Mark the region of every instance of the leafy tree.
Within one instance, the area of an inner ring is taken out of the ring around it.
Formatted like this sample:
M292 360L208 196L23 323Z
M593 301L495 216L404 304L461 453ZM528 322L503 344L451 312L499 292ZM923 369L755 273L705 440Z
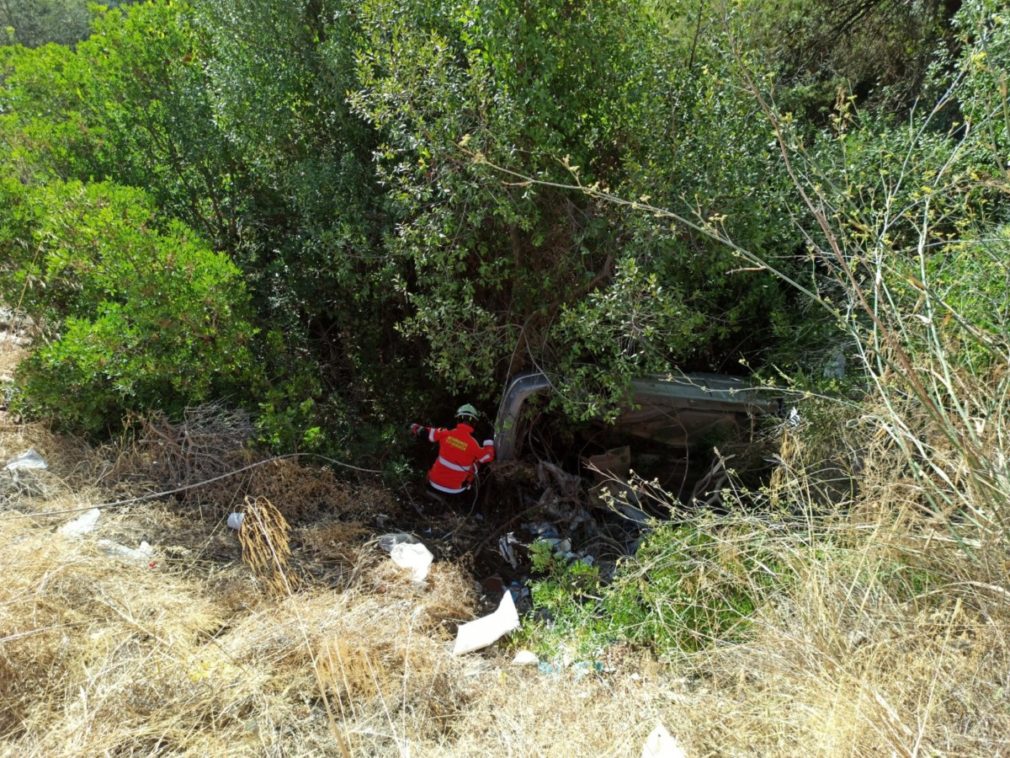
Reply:
M649 196L707 222L727 222L751 244L769 249L796 238L785 215L774 217L783 202L776 158L752 104L726 77L731 59L717 48L726 38L708 29L704 42L677 20L680 4L661 13L653 4L476 2L402 3L374 0L363 5L362 22L367 38L358 69L363 88L350 101L384 136L376 161L399 221L388 250L407 267L399 286L415 310L401 325L406 335L426 340L428 367L450 386L490 392L505 375L532 364L569 378L570 411L585 412L586 391L616 399L631 372L671 365L719 365L750 324L766 321L781 302L773 279L730 281L725 275L739 264L719 246L599 198L602 189L630 198ZM621 324L629 296L637 298L644 320L669 325L675 312L680 326L637 333L647 343L627 353L591 334L589 324ZM660 299L647 296L652 285L664 293ZM703 357L697 348L707 343L712 349Z
M239 235L237 188L241 186L241 172L214 126L197 34L188 20L185 4L164 1L110 10L99 8L92 35L73 50L56 46L6 51L1 101L7 136L42 181L53 175L62 179L106 180L147 189L163 211L184 221L218 245L234 244Z
M825 124L840 91L855 95L861 106L873 105L891 113L909 109L920 98L929 82L929 70L939 49L953 53L959 45L950 22L962 4L961 0L777 0L746 3L746 29L750 48L776 61L783 96L789 99L789 108L820 124Z
M347 107L347 93L356 88L355 53L358 42L355 2L308 2L204 0L196 5L195 21L207 42L207 63L215 123L249 173L243 240L233 253L246 272L264 322L283 334L284 349L266 351L278 378L266 407L286 438L299 423L327 428L337 436L352 428L360 439L366 427L382 429L372 446L386 447L405 415L417 410L425 384L414 345L406 344L393 328L404 314L404 300L392 284L398 277L397 262L384 254L384 237L389 228L385 200L375 178L372 157L376 142L373 129ZM282 377L297 365L289 380Z
M390 300L375 265L383 220L371 193L369 131L357 118L349 117L343 100L352 66L341 73L338 59L322 58L314 46L325 44L350 60L349 34L308 5L203 3L196 13L185 3L165 2L100 13L92 36L73 50L51 45L37 50L11 49L4 54L1 129L25 181L106 179L147 190L162 216L178 218L241 264L261 322L273 336L259 350L274 380L266 408L289 421L293 408L306 408L303 392L312 387L312 413L297 412L307 426L318 425L343 414L341 397L373 363L386 332L379 312Z

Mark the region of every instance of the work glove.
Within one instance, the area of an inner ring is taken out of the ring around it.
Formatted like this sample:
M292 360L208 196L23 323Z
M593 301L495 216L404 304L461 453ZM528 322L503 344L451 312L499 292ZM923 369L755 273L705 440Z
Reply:
M422 425L415 423L410 424L410 431L411 435L416 437L420 436L424 429Z

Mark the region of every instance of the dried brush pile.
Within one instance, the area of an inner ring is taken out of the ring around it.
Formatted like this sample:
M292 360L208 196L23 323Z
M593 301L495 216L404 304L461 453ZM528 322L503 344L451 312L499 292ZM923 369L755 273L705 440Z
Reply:
M183 489L190 486L217 479L251 462L253 458L248 448L254 430L248 414L215 404L207 404L186 410L182 421L174 422L163 414L158 413L136 418L127 424L128 432L115 448L116 466L111 476L116 480L148 485L162 491L181 490L176 497L183 502L194 503L207 499L201 488Z
M392 499L384 489L366 484L352 488L328 469L312 464L312 458L284 457L274 458L254 451L250 446L254 430L247 414L214 403L186 410L182 421L175 422L160 414L134 419L134 429L115 445L107 447L102 453L112 461L106 478L109 482L157 492L173 492L176 500L212 516L220 517L241 509L248 498L266 498L292 523L314 520L326 514L365 515L377 509L392 509Z

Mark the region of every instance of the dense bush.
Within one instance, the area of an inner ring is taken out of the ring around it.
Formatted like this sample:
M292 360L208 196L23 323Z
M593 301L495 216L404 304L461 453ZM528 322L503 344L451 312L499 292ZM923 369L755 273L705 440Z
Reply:
M5 292L21 292L17 304L40 322L44 338L19 370L24 392L23 407L50 415L69 427L96 433L114 425L129 411L159 409L173 413L210 398L228 396L237 404L247 403L256 390L257 376L250 348L255 332L248 320L249 304L238 269L177 220L160 229L152 201L140 191L103 183L51 182L44 187L29 189L8 185L3 189L7 207L16 210L0 230Z
M858 97L843 86L818 102L818 118L805 118L812 80L766 62L807 35L793 32L835 12L816 0L795 0L770 12L759 4L503 2L380 0L198 0L95 9L91 34L75 46L0 47L0 137L8 148L3 171L34 197L63 192L74 181L133 187L147 196L162 239L195 233L237 266L250 304L240 328L268 378L249 400L264 410L263 437L280 446L362 438L379 451L405 417L451 410L460 395L493 406L507 376L533 366L551 373L567 414L583 418L614 410L635 374L672 367L734 372L741 364L805 370L808 355L836 342L838 315L846 307L824 239L787 172L768 111L773 111L799 174L832 223L844 225L850 247L874 242L907 250L918 241L913 213L930 193L928 222L948 236L998 221L1003 204L996 161L1007 139L999 118L1006 25L993 3L968 2L950 30L936 31L950 9L932 1L922 28L893 31L880 50L945 39L932 71L931 91L943 91L954 70L966 77L927 127L855 106L901 101ZM122 315L90 297L87 313L67 311L73 284L53 282L46 308L61 302L68 336L127 334ZM873 2L858 23L869 36L883 14L906 11ZM958 108L986 138L958 142ZM908 50L908 85L921 80L924 49ZM934 185L953 150L972 158ZM65 237L67 255L88 257L79 235ZM24 283L9 278L2 296L17 303ZM866 282L875 274L854 254L855 281ZM884 198L904 209L895 218L876 213ZM3 223L16 226L26 210L13 203ZM897 262L887 270L897 280L913 275ZM124 216L123 228L150 222ZM936 255L929 266L952 272Z

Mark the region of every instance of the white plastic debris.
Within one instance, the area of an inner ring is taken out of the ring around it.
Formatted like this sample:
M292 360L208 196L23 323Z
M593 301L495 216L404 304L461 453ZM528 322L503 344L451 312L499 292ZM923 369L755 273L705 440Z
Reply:
M657 723L657 725L647 738L640 758L686 758L686 753L677 741L669 732L662 723Z
M427 577L433 558L432 554L422 543L401 542L393 546L390 552L390 557L396 565L410 570L412 580L416 583L423 583Z
M72 538L79 538L95 529L101 513L98 508L92 508L77 518L61 526L57 531L61 535Z
M519 619L511 593L506 590L497 610L491 614L463 625L458 628L453 654L460 655L489 646L506 634L519 628L520 624Z
M98 547L106 554L133 562L146 564L149 563L154 554L152 546L145 541L142 541L137 549L130 548L110 540L102 539L97 542Z
M227 521L227 526L234 530L239 530L244 519L244 513L234 512L229 514Z
M516 539L513 532L509 532L500 538L498 544L498 551L502 558L508 562L513 569L518 568L518 561L514 551L511 545L521 545L522 543Z
M13 471L19 470L38 469L47 469L48 467L46 462L34 448L30 449L9 460L5 465L5 469Z
M512 662L515 665L525 666L530 665L534 666L539 664L539 657L534 653L527 650L519 650L516 654Z

